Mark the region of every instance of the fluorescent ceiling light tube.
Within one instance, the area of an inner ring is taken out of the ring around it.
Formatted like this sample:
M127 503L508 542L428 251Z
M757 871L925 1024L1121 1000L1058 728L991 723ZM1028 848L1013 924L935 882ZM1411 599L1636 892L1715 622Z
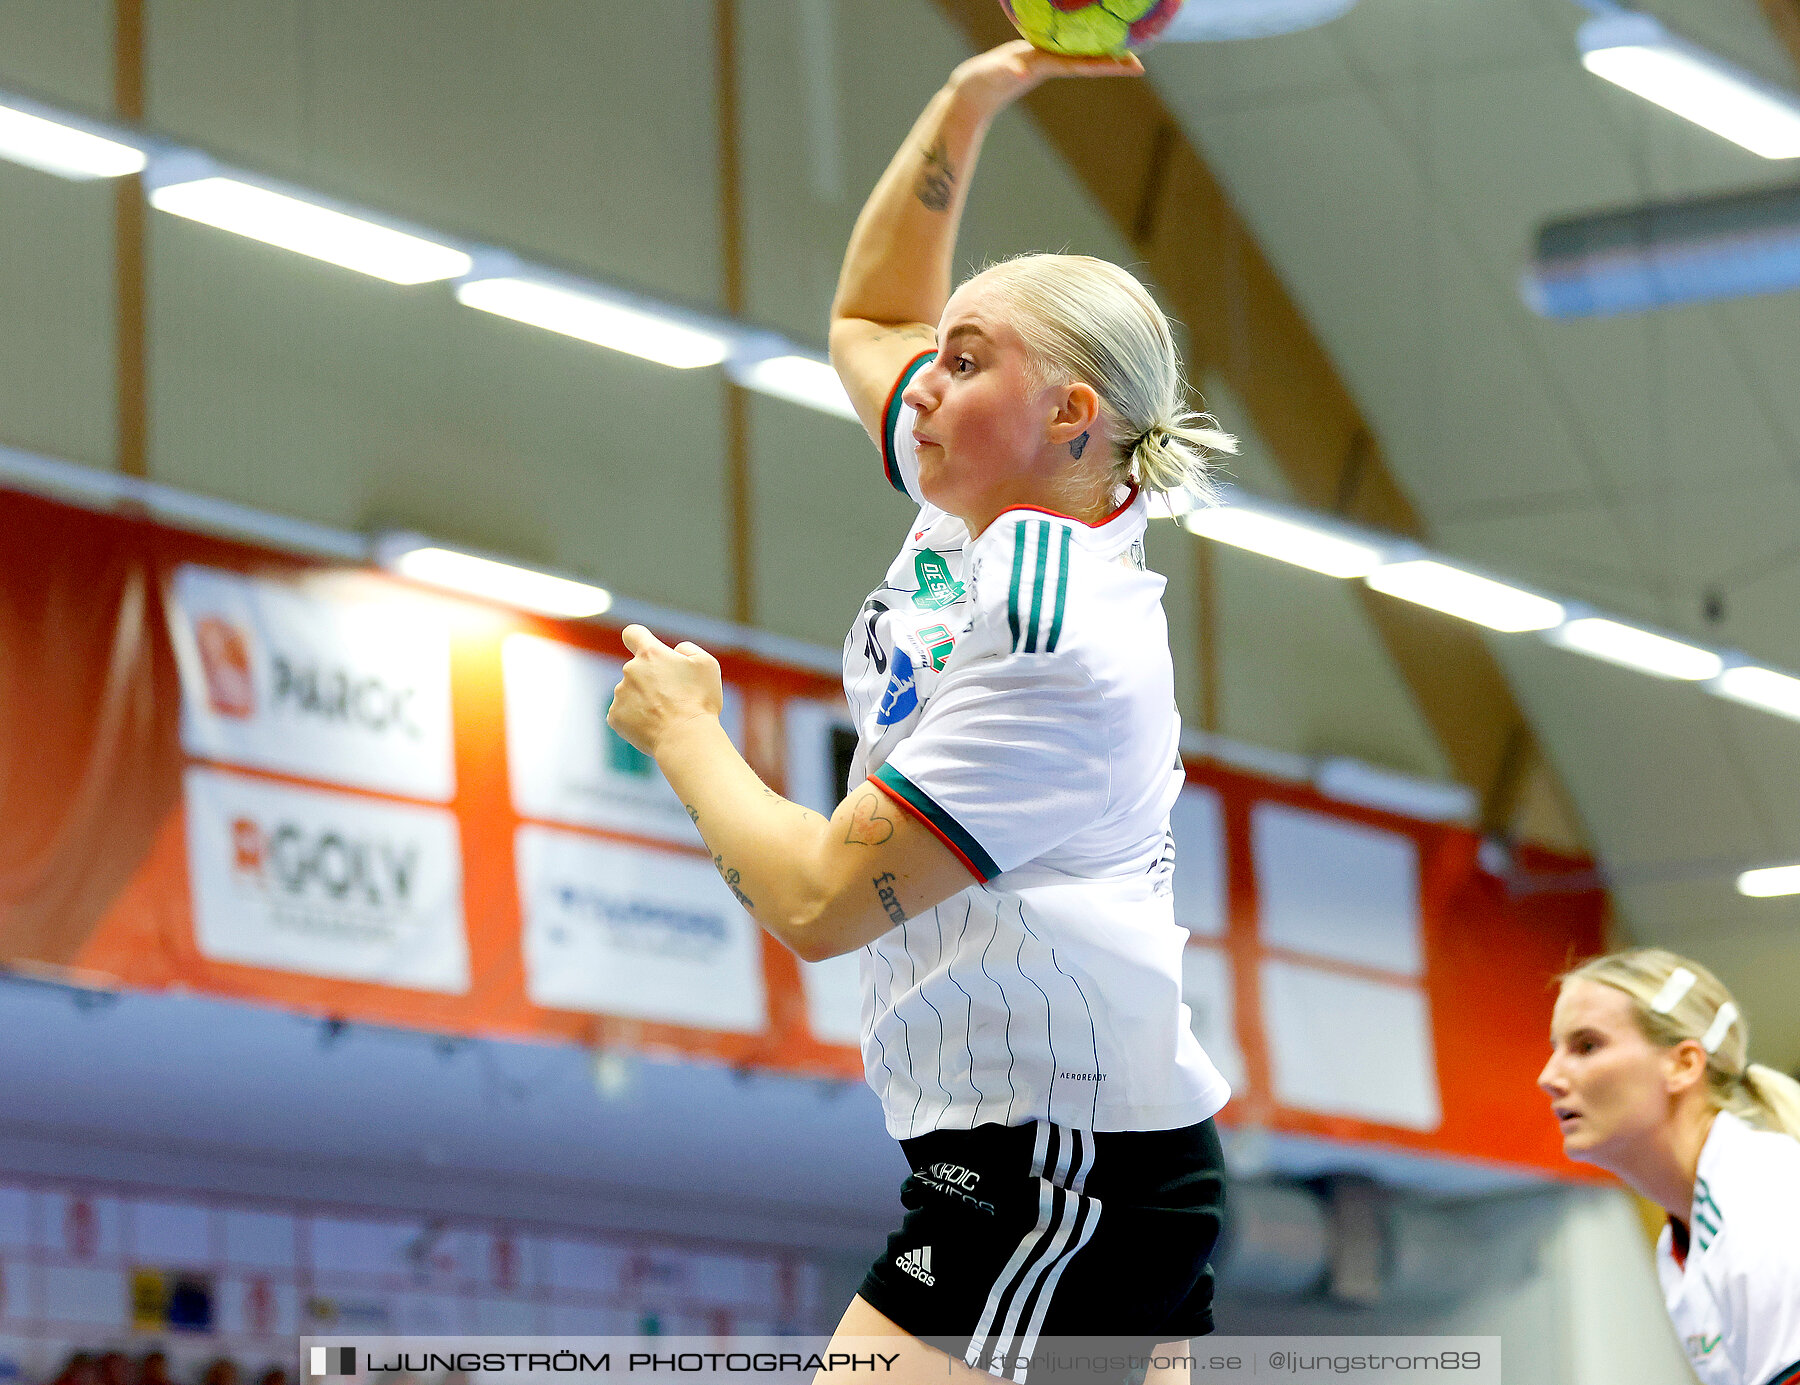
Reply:
M150 202L157 209L397 284L408 285L454 278L468 272L473 260L463 251L327 206L215 172L203 176L157 181L150 193Z
M804 355L787 354L741 363L733 367L732 374L737 383L749 389L855 422L858 416L835 371L829 364Z
M1305 524L1233 505L1196 507L1184 516L1183 523L1193 533L1338 578L1363 577L1382 564L1382 552L1371 545L1343 538Z
M1767 159L1800 158L1800 97L1768 83L1672 33L1649 15L1632 13L1596 17L1583 24L1578 39L1584 66L1590 71Z
M1662 678L1686 681L1700 681L1715 678L1722 672L1723 660L1716 653L1599 616L1572 620L1546 637L1556 644L1631 669Z
M140 172L146 165L146 154L137 147L99 136L25 107L36 103L15 102L10 96L0 101L0 158L72 180L90 180L123 176Z
M1800 289L1800 189L1786 187L1652 204L1563 218L1545 225L1538 231L1535 255L1521 282L1525 302L1540 315L1555 318L1600 317L1691 303Z
M1364 579L1371 588L1507 634L1552 628L1564 621L1564 608L1557 602L1433 560L1419 559L1390 564L1377 569Z
M1800 679L1753 665L1741 665L1727 669L1710 684L1710 690L1722 696L1752 707L1800 721Z
M1763 868L1744 872L1737 878L1737 888L1740 894L1750 897L1774 897L1800 894L1800 865Z
M613 596L603 588L481 556L431 544L418 536L388 536L377 542L377 557L384 567L416 581L554 617L577 619L600 615L612 606Z
M454 290L457 300L470 307L675 368L687 369L718 365L728 357L730 344L725 336L690 325L651 310L518 274L463 280Z

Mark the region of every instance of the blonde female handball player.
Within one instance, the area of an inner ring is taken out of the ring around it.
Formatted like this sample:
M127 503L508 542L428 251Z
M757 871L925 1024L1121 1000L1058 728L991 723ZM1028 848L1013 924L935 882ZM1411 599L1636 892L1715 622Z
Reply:
M1564 976L1552 1023L1553 1054L1539 1079L1562 1129L1566 1154L1608 1170L1668 1214L1657 1248L1658 1269L1668 1311L1692 1366L1704 1385L1796 1385L1800 1380L1800 1083L1749 1060L1745 1024L1727 989L1700 964L1659 949L1640 949L1597 958Z
M929 104L864 207L847 252L830 330L834 363L882 455L889 482L920 506L884 582L866 601L845 645L845 689L860 735L849 794L828 821L766 791L720 730L718 666L692 644L669 649L639 626L625 631L632 654L609 721L662 766L743 907L805 959L862 949L864 1067L913 1171L901 1190L907 1213L840 1323L839 1338L926 1338L961 1361L935 1360L934 1376L969 1366L1022 1381L1039 1338L1084 1335L1166 1344L1212 1330L1210 1252L1218 1233L1224 1169L1212 1120L1229 1091L1192 1036L1180 993L1184 931L1173 922L1168 816L1182 779L1161 578L1142 567L1149 493L1206 485L1206 449L1234 444L1187 409L1169 322L1134 278L1103 261L1034 255L991 267L951 293L950 266L970 172L989 122L1048 76L1137 74L1137 60L1070 60L1015 43L968 60Z

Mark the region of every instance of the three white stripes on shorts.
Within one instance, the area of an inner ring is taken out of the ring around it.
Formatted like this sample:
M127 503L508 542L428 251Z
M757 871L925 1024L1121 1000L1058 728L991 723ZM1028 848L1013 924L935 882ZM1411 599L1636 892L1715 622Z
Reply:
M1093 1165L1094 1147L1093 1135L1038 1121L1031 1172L1039 1181L1039 1216L1035 1227L1024 1236L994 1283L964 1358L968 1364L982 1370L993 1357L1010 1368L1000 1372L1019 1385L1026 1383L1028 1367L1025 1361L1033 1352L1061 1276L1071 1260L1091 1240L1101 1212L1100 1202L1085 1195L1085 1180ZM1048 1167L1051 1132L1058 1138L1054 1170Z

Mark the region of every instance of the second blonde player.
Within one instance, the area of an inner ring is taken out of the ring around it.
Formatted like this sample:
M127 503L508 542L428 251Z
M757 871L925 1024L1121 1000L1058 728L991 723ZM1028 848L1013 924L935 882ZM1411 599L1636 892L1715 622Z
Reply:
M1693 1369L1705 1385L1800 1385L1800 1083L1749 1059L1746 1023L1727 989L1700 964L1661 949L1637 949L1595 959L1565 975L1552 1020L1553 1054L1540 1076L1570 1157L1606 1169L1667 1213L1656 1256L1667 1309Z

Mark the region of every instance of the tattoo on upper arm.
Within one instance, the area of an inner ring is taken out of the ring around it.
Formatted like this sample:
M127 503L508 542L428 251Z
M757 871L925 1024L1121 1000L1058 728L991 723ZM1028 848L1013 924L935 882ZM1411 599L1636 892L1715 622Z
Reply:
M698 811L692 804L684 804L684 807L692 822L697 826L699 816Z
M941 141L924 151L926 167L920 177L917 192L918 198L928 210L941 213L947 210L952 200L956 178L955 171L949 162L947 146Z
M908 916L898 900L894 885L897 879L890 873L884 873L871 881L886 913L895 924L906 923Z
M864 791L853 806L853 813L845 839L845 844L876 846L886 843L893 835L894 823L880 813L881 797L876 791Z

